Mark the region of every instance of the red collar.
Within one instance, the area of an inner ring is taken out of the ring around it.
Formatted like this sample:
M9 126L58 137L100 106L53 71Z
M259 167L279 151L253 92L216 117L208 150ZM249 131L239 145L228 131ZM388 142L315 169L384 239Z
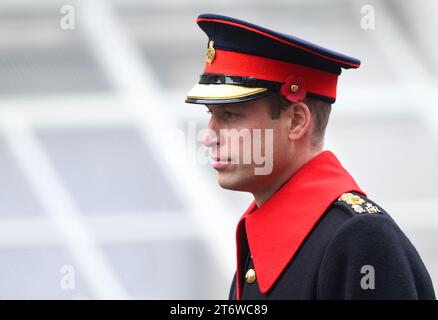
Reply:
M237 250L237 298L240 299L241 287L241 272L245 257L243 257L244 235L245 230L257 277L259 288L262 293L267 293L279 277L287 265L291 261L305 239L328 208L342 193L354 191L367 195L359 187L351 176L342 166L334 154L329 151L324 151L309 161L294 174L280 190L258 208L254 200L239 221L236 234Z

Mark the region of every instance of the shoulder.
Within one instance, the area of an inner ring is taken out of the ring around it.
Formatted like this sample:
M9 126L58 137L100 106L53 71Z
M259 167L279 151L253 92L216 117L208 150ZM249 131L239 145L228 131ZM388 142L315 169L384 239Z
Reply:
M353 241L356 248L365 247L396 245L400 245L411 246L410 242L390 215L379 205L370 199L358 193L343 193L332 205L331 208L337 208L342 210L348 217L338 228L334 234L331 245L341 244L344 245L349 242Z
M344 249L350 246L370 246L373 239L367 239L372 233L383 234L388 237L403 237L399 228L386 211L380 206L368 198L358 193L351 192L340 195L335 201L331 203L318 223L315 227L313 234L318 236L319 242L325 251L334 246L342 246ZM368 240L361 243L356 242L360 238Z
M353 268L357 270L366 265L373 265L381 271L390 272L398 275L402 274L408 278L416 274L426 278L428 277L426 269L415 247L389 214L379 205L363 195L356 193L348 193L343 195L331 205L342 209L348 216L331 236L324 254L322 265L338 268L342 265L347 269ZM390 276L385 275L389 280Z
M427 271L421 259L413 245L386 211L374 202L360 194L354 193L347 193L342 195L332 205L329 210L342 211L346 217L333 233L326 248L321 264L319 277L320 281L319 292L322 297L357 298L434 298L433 288ZM370 267L375 275L375 281L376 290L362 290L360 284Z
M355 240L356 245L359 238L367 238L365 245L376 238L370 238L370 234L379 234L380 240L385 238L389 241L392 238L402 238L406 240L404 235L398 226L388 213L379 205L375 202L359 193L353 192L349 192L341 195L337 200L333 202L327 210L325 215L325 219L331 221L331 225L330 236L332 245L338 242L343 245L347 239L351 241Z

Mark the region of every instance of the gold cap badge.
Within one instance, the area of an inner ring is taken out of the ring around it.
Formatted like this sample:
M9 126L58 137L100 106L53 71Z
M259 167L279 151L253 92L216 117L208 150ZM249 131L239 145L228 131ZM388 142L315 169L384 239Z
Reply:
M213 46L214 46L214 42L212 39L210 42L209 40L209 45L206 54L206 62L210 65L211 65L215 58L215 50Z

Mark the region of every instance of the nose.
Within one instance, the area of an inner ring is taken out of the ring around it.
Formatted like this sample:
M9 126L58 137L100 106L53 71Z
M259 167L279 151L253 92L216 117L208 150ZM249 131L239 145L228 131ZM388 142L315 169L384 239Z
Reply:
M209 122L208 126L203 135L202 140L202 144L207 147L212 147L219 144L218 136L215 130L214 129L214 121L212 118Z

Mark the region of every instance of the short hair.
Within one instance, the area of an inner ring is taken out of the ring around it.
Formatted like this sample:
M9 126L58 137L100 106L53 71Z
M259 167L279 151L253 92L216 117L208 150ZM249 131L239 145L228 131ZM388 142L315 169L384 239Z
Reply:
M331 103L312 97L307 96L302 102L307 105L312 116L314 124L314 128L311 141L312 146L318 146L323 140L328 122L331 109ZM271 115L272 119L278 119L280 116L282 110L286 110L292 103L286 99L279 93L274 93L270 95L271 98L269 102L270 107L271 111Z

